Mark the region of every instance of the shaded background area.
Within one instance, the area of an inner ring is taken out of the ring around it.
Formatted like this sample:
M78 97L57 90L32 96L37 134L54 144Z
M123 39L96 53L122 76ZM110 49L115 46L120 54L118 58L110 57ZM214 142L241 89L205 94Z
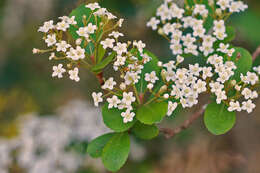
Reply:
M48 61L48 55L32 55L32 47L42 48L46 47L41 39L42 35L36 31L45 20L55 19L59 16L67 15L79 4L86 1L80 0L0 0L0 136L3 140L12 139L22 133L20 127L24 123L23 119L36 113L32 116L43 117L50 115L64 115L58 110L76 100L83 100L88 110L92 109L91 93L97 90L98 83L92 74L85 71L80 72L81 82L77 83L65 78L60 80L51 78L52 68L52 62ZM148 172L163 173L260 173L260 132L260 100L258 100L256 110L250 115L243 113L237 114L237 124L227 135L215 136L209 134L200 119L189 129L181 133L173 139L167 140L162 136L148 142L135 140L131 157L126 165L120 172L125 173L132 172L143 173ZM162 2L158 0L100 0L101 5L118 16L126 19L123 27L123 31L129 40L143 40L149 49L164 61L170 60L172 56L167 41L145 26L147 21L155 12L156 8ZM260 44L260 0L245 0L250 7L245 13L235 14L229 19L228 24L235 26L237 34L233 44L237 46L245 47L252 53ZM83 159L83 163L78 173L104 172L101 164L89 159ZM178 113L175 117L169 118L163 122L163 126L175 127L191 114L194 109ZM15 159L8 166L8 172L13 173L30 172L20 166ZM83 116L88 117L90 121L96 116L102 116L97 110L92 110L96 113L81 112ZM2 151L0 148L0 169ZM260 63L260 58L255 64ZM82 130L93 130L87 128ZM94 129L99 129L99 125Z

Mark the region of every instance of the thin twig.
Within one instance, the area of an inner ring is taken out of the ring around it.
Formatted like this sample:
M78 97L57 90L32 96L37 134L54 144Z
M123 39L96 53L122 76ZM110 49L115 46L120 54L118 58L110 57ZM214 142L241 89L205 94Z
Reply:
M164 134L167 139L168 139L175 136L177 134L178 134L189 127L192 123L202 115L206 108L207 104L205 105L204 105L188 119L180 126L174 129L168 128L160 128L160 132Z
M255 51L252 56L253 61L257 60L256 59L260 54L260 45Z

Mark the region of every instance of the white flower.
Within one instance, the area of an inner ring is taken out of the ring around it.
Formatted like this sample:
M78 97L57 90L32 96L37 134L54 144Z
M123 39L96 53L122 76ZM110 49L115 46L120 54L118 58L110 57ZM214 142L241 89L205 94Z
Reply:
M259 76L260 74L260 66L256 67L254 67L253 70L258 73Z
M222 100L226 100L227 98L225 91L219 91L215 93L217 97L216 101L218 105L219 104L220 104Z
M184 61L184 57L183 57L179 55L175 58L177 59L177 63L182 63Z
M130 111L128 108L126 111L121 113L121 115L123 118L123 122L125 123L133 121L133 119L135 115L135 113Z
M172 44L170 45L170 49L171 49L173 54L176 55L182 54L183 53L182 46L180 43L174 43L176 44Z
M159 20L154 17L152 17L147 24L147 26L153 28L151 29L156 30L157 29L157 25L161 22Z
M252 104L252 100L250 100L242 102L242 110L244 110L248 112L249 113L251 113L256 106L253 102Z
M113 77L110 77L109 79L105 81L104 86L103 84L102 89L106 89L113 90L113 89L116 84L116 83L113 79Z
M64 31L64 32L69 28L69 24L64 21L60 21L62 22L58 22L56 27L58 31L59 30Z
M121 64L121 66L125 64L126 58L127 57L119 55L118 54L117 59L114 63L115 66L120 66Z
M47 35L47 39L45 39L45 43L46 42L48 47L49 47L55 44L56 42L56 34L50 34L52 35Z
M113 50L117 52L118 55L122 55L122 53L126 53L127 51L127 44L126 43L122 43L118 42L117 44L118 45L114 47Z
M172 115L173 111L177 108L178 105L175 101L174 103L170 101L168 103L168 110L167 114L168 116Z
M108 107L110 109L114 107L115 108L117 108L118 104L122 103L121 102L118 98L118 97L114 95L112 98L108 98L107 100L109 104Z
M93 92L92 95L94 101L94 105L97 107L98 107L99 103L103 101L102 94L100 91L99 93Z
M202 77L204 80L209 77L212 77L213 75L214 74L210 71L212 71L212 67L203 67L202 69L203 73Z
M222 10L224 10L229 7L230 1L231 0L219 0L217 1L217 5L219 5Z
M138 41L134 41L133 44L133 45L137 47L138 50L141 54L143 51L143 47L144 49L146 45L140 40L141 41L136 42Z
M51 20L43 23L45 24L39 28L38 31L38 32L42 32L46 33L50 30L55 28L53 24L53 20Z
M149 82L154 83L158 80L160 79L156 76L156 72L154 71L153 70L150 74L148 73L145 74L145 81Z
M150 82L147 86L148 89L151 90L153 90L151 89L155 86L151 83Z
M200 79L196 82L198 83L195 83L194 87L193 85L194 90L195 88L197 92L200 93L205 92L207 90L206 86L206 82L205 82Z
M127 105L131 105L132 102L135 102L136 98L133 96L133 92L129 92L129 93L124 92L123 95L122 103L126 104Z
M76 49L72 49L69 51L73 53L72 54L71 59L74 60L84 59L85 57L85 49L84 49L79 46L77 46Z
M81 37L89 38L89 35L86 29L86 27L81 27L75 32Z
M117 39L118 38L121 36L125 36L121 33L116 31L114 31L108 35L111 36Z
M126 88L126 84L122 82L119 87L120 87L121 90L125 90Z
M100 8L99 4L95 2L96 3L90 3L85 6L87 8L91 9L92 10L99 9Z
M247 72L247 76L246 76L248 81L253 85L257 84L255 83L258 82L259 79L257 75L255 74L257 73Z
M127 85L134 84L138 83L139 78L140 80L140 75L139 77L138 73L132 72L127 72L124 78L125 80L125 84Z
M89 23L85 28L87 33L92 34L94 33L97 28L97 26L92 24L93 23Z
M80 79L78 75L79 72L78 68L74 68L73 70L69 70L70 79L76 81L77 83Z
M241 93L245 98L246 99L247 99L251 98L253 93L252 92L249 88L244 88Z
M241 109L240 105L238 101L234 102L235 101L231 101L229 104L228 111L230 112L235 111L239 111L240 113Z
M109 48L113 48L114 45L112 44L116 41L113 39L111 39L107 38L106 40L102 41L101 40L101 44L102 44L104 49Z
M66 52L68 50L66 49L72 46L69 44L68 45L66 41L62 41L58 43L56 43L57 48L55 49L59 52L60 51Z
M57 65L59 66L53 66L53 70L52 77L58 76L56 77L61 78L63 77L63 73L67 71L64 69L62 64Z
M35 48L34 47L32 51L34 55L35 54L36 54L40 52L40 50Z

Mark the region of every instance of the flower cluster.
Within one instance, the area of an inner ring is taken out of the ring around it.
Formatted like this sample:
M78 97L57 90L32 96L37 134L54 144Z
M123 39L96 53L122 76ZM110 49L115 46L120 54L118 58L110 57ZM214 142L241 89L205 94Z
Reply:
M212 93L215 97L218 104L223 102L229 107L228 111L239 111L244 110L250 113L255 107L251 100L258 97L258 92L253 90L259 85L259 67L254 69L258 74L248 71L245 77L242 73L239 80L234 79L235 70L237 69L235 62L239 60L239 56L234 58L235 48L226 42L230 40L228 29L225 24L226 19L233 13L243 11L248 7L243 2L231 0L218 0L217 2L211 1L207 4L201 3L195 3L195 5L190 5L185 2L185 8L181 8L171 0L165 0L163 4L157 9L156 16L151 18L147 25L154 30L158 30L159 34L165 37L170 43L170 48L178 61L171 61L165 64L159 63L158 65L162 67L162 75L165 80L166 85L169 92L163 95L166 98L173 97L184 107L190 107L198 103L198 95L203 92ZM177 68L177 66L186 56L205 57L206 62L204 66L199 66L199 64L189 65L189 68ZM177 104L169 100L168 115L171 115L172 111L176 108ZM209 28L209 22L213 22ZM229 94L232 92L236 94Z
M84 6L85 10L91 10L90 16L83 16L79 19L74 16L67 16L59 17L60 21L55 24L53 20L48 21L43 23L45 24L39 28L38 31L44 33L43 39L49 48L48 50L41 50L34 48L33 51L34 54L38 53L42 53L51 52L50 55L49 60L66 60L66 67L61 63L57 65L53 66L53 70L52 77L62 78L64 73L68 73L70 79L76 81L76 82L80 81L79 72L79 67L84 67L89 68L96 63L92 56L97 53L92 51L96 48L90 48L94 44L99 44L103 34L111 30L106 28L118 17L115 16L104 8L101 8L98 3L93 3ZM106 39L100 43L106 48L111 46L115 40L113 39ZM113 48L119 52L123 53L125 46L118 43L117 47ZM116 39L123 34L114 31L109 35ZM119 19L119 21L112 28L122 27L123 19ZM72 33L75 28L75 34L77 39L71 39L71 35L68 33ZM97 39L94 37L97 35L101 35L101 37ZM83 26L80 25L83 23Z

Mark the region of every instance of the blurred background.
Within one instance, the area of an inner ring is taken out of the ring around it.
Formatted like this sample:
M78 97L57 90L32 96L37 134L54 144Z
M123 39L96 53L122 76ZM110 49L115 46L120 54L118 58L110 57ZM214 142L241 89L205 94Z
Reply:
M88 141L110 130L103 126L100 110L94 108L91 99L91 92L98 90L98 83L92 75L86 71L81 72L81 83L76 83L66 78L59 80L51 78L52 68L52 62L48 61L48 55L32 55L32 48L45 48L41 34L37 32L38 27L45 21L69 14L71 10L87 0L0 0L0 173L98 173L106 172L103 167L101 161L97 159L93 160L86 155L86 148ZM190 129L184 131L174 138L167 140L161 135L157 138L149 142L132 139L130 159L120 172L127 173L260 173L260 167L260 106L260 100L258 100L256 110L251 114L244 113L237 114L237 122L234 128L227 134L220 136L212 136L206 129L201 119L197 120ZM123 31L129 40L143 40L146 44L162 61L166 61L172 57L167 41L145 26L147 21L153 15L161 0L100 0L101 5L118 16L127 19L123 26ZM260 44L260 0L244 0L250 6L246 12L233 15L228 22L231 26L235 26L237 34L233 44L237 46L245 47L252 53ZM178 112L175 117L168 118L161 126L174 128L183 122L195 109ZM260 65L260 56L258 61L254 65ZM90 0L86 2L94 2Z

